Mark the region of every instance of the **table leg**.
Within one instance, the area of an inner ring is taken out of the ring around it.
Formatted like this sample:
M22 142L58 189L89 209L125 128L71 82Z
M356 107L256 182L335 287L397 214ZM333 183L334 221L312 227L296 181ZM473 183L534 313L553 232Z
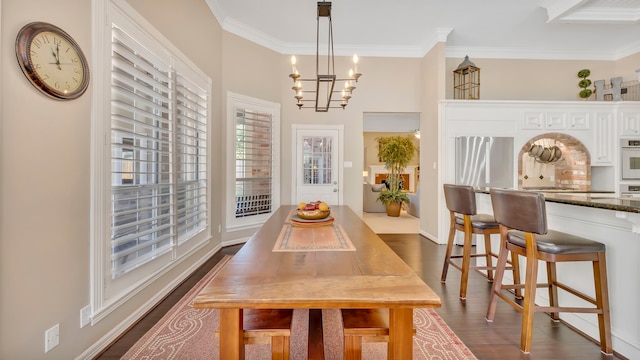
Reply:
M413 308L391 308L389 311L389 333L388 356L388 360L398 360L411 359L413 355Z
M243 309L220 309L219 314L220 342L219 352L220 358L228 359L241 360L245 359L244 348L243 317Z

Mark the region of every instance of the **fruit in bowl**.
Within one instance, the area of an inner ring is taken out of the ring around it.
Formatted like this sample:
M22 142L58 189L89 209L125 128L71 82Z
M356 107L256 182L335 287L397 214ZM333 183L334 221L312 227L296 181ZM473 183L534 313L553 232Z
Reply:
M318 200L318 201L310 203L301 202L298 206L297 211L297 215L301 218L307 220L316 220L323 219L329 216L330 212L330 208L327 204L323 202Z

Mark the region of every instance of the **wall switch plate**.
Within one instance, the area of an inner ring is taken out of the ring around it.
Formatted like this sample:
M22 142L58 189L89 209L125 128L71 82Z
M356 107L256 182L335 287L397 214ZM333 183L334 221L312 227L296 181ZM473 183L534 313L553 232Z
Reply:
M45 331L45 353L49 351L55 347L59 344L59 324L56 324L56 325L49 329Z
M80 328L82 328L87 325L91 322L91 306L87 305L80 310Z

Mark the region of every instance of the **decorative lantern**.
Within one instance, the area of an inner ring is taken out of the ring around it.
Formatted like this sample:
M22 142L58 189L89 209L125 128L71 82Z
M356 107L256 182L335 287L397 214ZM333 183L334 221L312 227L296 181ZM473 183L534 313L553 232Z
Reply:
M470 61L468 55L466 55L464 60L453 72L454 88L453 86L454 99L480 99L480 68L476 67L474 63Z

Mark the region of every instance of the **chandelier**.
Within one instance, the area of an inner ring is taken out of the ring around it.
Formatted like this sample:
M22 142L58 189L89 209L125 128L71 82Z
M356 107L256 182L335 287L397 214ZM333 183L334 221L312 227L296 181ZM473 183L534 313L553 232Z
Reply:
M315 102L315 112L326 112L331 108L340 108L344 109L347 105L358 79L362 74L358 73L357 67L358 59L357 55L353 56L354 68L349 70L348 78L337 78L335 73L332 26L331 13L331 2L318 2L317 19L316 71L316 78L302 78L298 72L296 66L296 59L295 55L291 57L292 73L288 75L293 81L294 86L292 88L295 94L296 104L300 110L303 108L305 102ZM321 18L328 20L328 43L325 55L327 60L326 67L323 68L324 74L321 73L320 64L320 28ZM344 86L341 90L336 88L336 82L344 82ZM312 90L303 89L303 83L313 83L309 86ZM335 93L340 94L340 98L332 98ZM331 106L338 102L340 106Z

